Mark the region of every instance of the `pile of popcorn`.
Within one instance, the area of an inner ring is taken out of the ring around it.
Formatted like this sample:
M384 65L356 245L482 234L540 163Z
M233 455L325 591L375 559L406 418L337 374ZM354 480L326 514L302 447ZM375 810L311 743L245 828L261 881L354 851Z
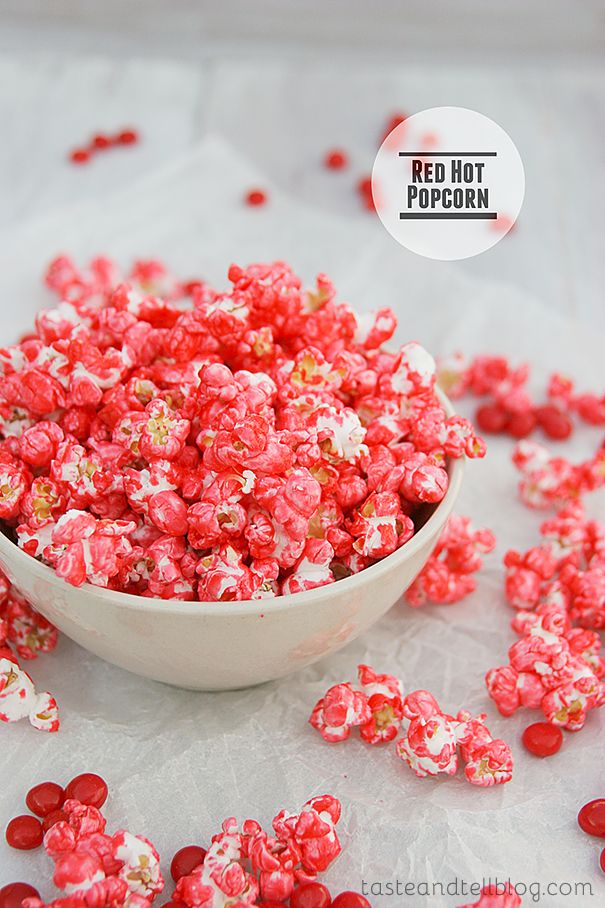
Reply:
M431 693L419 689L404 696L402 680L387 674L377 674L369 665L358 665L359 687L355 687L350 683L341 683L330 688L314 707L309 722L328 743L336 743L349 739L352 728L359 727L362 740L374 745L392 741L402 730L403 736L396 744L399 757L421 778L441 774L454 775L458 768L460 756L465 765L464 773L467 780L475 785L487 787L508 782L512 777L513 760L510 749L504 741L493 738L485 724L486 715L473 716L466 710L459 711L455 717L444 713Z
M571 503L541 525L542 543L523 553L512 550L505 555L506 574L505 589L508 601L517 612L511 625L521 638L509 649L509 664L490 671L486 678L488 690L503 715L512 715L520 706L541 709L548 722L574 732L582 728L589 712L605 703L605 662L600 654L601 640L597 631L605 628L605 528L597 521L587 519L581 503Z
M0 722L7 723L27 718L35 728L51 732L57 731L60 723L57 704L54 697L47 692L38 693L31 678L20 666L20 660L34 660L42 653L48 653L55 649L58 637L57 630L24 599L12 586L4 574L0 570Z
M51 264L45 281L59 299L57 307L38 313L34 332L0 353L0 518L24 551L54 568L58 575L76 586L86 582L144 596L218 601L256 599L312 589L358 571L398 549L414 534L414 515L420 504L440 502L448 488L447 458L484 456L485 446L466 419L446 416L435 389L436 367L432 357L416 342L390 352L383 347L397 327L394 313L386 308L364 316L336 300L333 285L321 274L314 289L308 292L285 263L229 268L230 292L220 292L198 281L179 283L157 262L142 262L120 283L112 262L100 257L81 273L68 258L60 257Z

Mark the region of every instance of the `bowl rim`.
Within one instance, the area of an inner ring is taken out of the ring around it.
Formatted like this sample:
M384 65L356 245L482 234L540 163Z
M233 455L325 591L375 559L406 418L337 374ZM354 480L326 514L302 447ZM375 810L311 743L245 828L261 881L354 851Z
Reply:
M311 590L260 599L212 602L196 600L188 601L171 599L165 600L112 590L86 583L79 587L74 587L58 576L53 569L22 550L4 534L0 531L0 553L8 563L15 560L31 573L54 586L68 587L75 593L125 608L151 613L160 611L164 613L233 616L244 613L250 616L264 617L268 613L290 610L304 604L313 604L332 597L337 586L339 594L345 593L372 581L379 581L381 576L413 556L444 525L458 495L464 471L466 457L448 460L449 481L446 494L420 529L410 539L394 552L360 571L337 581ZM454 415L454 409L450 401L440 388L435 389L448 416Z

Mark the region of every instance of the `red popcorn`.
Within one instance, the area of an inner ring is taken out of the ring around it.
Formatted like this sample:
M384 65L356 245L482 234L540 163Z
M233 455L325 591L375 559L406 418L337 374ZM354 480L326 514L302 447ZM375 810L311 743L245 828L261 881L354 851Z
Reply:
M551 457L546 448L534 442L523 441L518 444L513 453L513 462L523 475L519 485L519 493L522 500L528 507L542 509L581 499L582 495L605 485L605 449L600 449L595 456L578 464L573 464L564 458L558 457Z
M605 703L605 685L599 676L602 672L601 662L596 667L597 675L590 662L573 652L565 634L568 628L565 621L553 623L547 614L525 624L524 636L509 649L510 665L491 670L485 675L488 691L502 715L511 715L520 707L541 708L546 720L556 725L574 732L582 728L591 709L597 708Z
M494 549L496 541L492 532L487 529L473 529L469 518L459 515L453 515L448 521L433 552L422 570L405 593L406 602L413 607L419 607L430 601L442 604L450 604L458 601L475 590L476 584L473 576L482 566L482 555L490 552Z
M39 653L51 652L56 647L58 636L57 629L32 607L17 591L11 590L4 604L0 605L0 619L4 619L6 630L6 639L15 649L19 658L24 659L35 659Z
M359 685L367 698L367 702L371 712L371 718L360 726L360 732L362 739L371 744L376 744L393 740L398 732L403 716L403 685L399 679L391 675L375 673L369 665L360 664L358 668Z
M248 820L239 827L233 817L224 821L222 832L215 836L201 864L178 880L174 898L188 908L211 908L236 903L241 905L256 904L260 896L264 902L278 902L288 899L296 882L307 882L319 872L326 869L342 850L334 828L340 816L340 803L329 794L310 800L297 815L281 810L273 820L274 835L266 833L256 821Z
M587 519L581 504L569 504L559 511L555 517L543 523L540 529L543 542L522 554L512 549L504 557L507 570L505 589L508 601L514 608L526 611L535 609L538 614L554 614L553 609L556 605L567 618L569 624L576 623L580 628L597 629L605 628L605 528L597 521Z
M473 784L485 787L506 783L512 778L513 763L510 748L501 739L493 739L485 724L485 715L474 717L466 711L460 711L455 718L442 712L437 702L429 692L420 690L406 696L403 705L405 735L397 744L398 754L420 778L441 773L452 775L456 773L458 765L458 750L465 764L465 777Z
M147 596L217 601L266 597L312 589L360 570L404 545L413 535L418 507L442 500L448 487L447 458L483 456L485 446L465 419L445 415L435 391L435 361L417 342L391 352L382 348L397 328L395 316L388 308L361 315L337 299L332 283L322 274L309 292L283 262L229 268L230 292L220 292L199 281L188 289L155 260L136 263L130 274L120 276L108 259L95 259L84 271L62 256L48 268L47 285L58 297L57 309L40 312L32 335L0 352L0 471L5 470L0 516L16 532L19 546L73 584L89 583ZM187 296L190 309L174 303Z
M47 692L38 694L32 681L28 674L21 669L16 662L1 655L0 660L0 722L12 722L27 717L34 728L50 732L56 732L59 728L59 718L58 709L55 699Z
M488 401L479 406L476 415L477 422L481 430L492 433L506 433L516 438L526 438L538 427L552 440L563 440L569 437L573 430L572 415L576 415L584 421L594 425L605 425L605 397L592 394L576 395L573 382L567 377L556 373L550 377L546 392L548 403L537 405L525 387L529 377L529 368L527 364L514 369L505 357L493 356L478 356L469 362L461 354L457 353L439 363L439 383L453 397L460 397L469 392L479 397L488 397Z
M355 690L349 682L331 687L324 696L314 707L309 722L322 736L328 743L334 743L346 740L350 736L351 728L364 725L372 721L372 713L366 694Z

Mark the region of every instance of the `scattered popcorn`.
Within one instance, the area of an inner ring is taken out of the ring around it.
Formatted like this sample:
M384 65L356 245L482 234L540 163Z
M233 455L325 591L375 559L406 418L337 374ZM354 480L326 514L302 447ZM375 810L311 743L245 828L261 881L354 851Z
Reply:
M58 307L38 313L34 334L0 352L0 520L22 548L76 587L84 583L156 598L221 601L256 599L314 589L360 570L395 551L414 535L417 508L442 501L448 486L447 459L484 456L485 446L466 419L446 416L435 392L435 360L414 341L392 352L382 349L397 327L390 309L363 316L337 300L329 279L320 274L315 289L304 292L300 281L284 263L229 268L230 292L219 292L200 282L179 283L157 260L136 262L124 281L111 261L97 257L84 272L62 255L48 269L46 284L58 297ZM52 647L53 631L16 607L13 625L24 653Z
M475 590L476 584L473 576L482 566L482 555L492 551L497 543L493 534L489 529L473 529L469 518L459 515L453 515L448 521L433 552L420 573L405 593L406 602L413 607L419 607L430 601L441 604L449 604L459 601Z
M378 674L369 666L361 664L358 668L359 687L355 688L351 683L334 685L314 707L309 722L327 742L334 743L346 740L350 735L352 727L359 726L362 739L371 744L378 744L392 740L397 734L403 715L402 709L403 689L401 681L392 675Z
M2 656L0 660L0 721L8 723L27 718L33 727L40 730L51 732L57 732L60 724L57 704L53 696L47 692L37 693L33 682L27 673L23 671L13 659Z
M494 739L485 725L485 714L475 717L463 709L454 717L443 713L434 697L428 691L418 690L404 697L402 682L392 675L378 674L369 665L358 665L359 689L348 683L334 685L314 707L309 722L329 744L349 739L352 727L359 727L361 738L372 745L392 741L402 727L404 734L397 743L397 753L419 777L444 773L452 775L457 772L459 754L465 765L465 777L473 784L485 787L504 783L511 779L513 762L509 747L502 740Z
M548 722L571 731L576 731L582 728L590 711L605 704L605 664L599 653L600 640L597 634L572 628L568 614L566 600L560 589L554 589L550 600L538 606L535 611L518 612L512 627L523 636L509 648L509 664L489 671L485 677L488 691L502 715L509 716L522 706L534 709L540 708Z
M522 475L519 487L519 493L522 501L530 508L545 509L553 506L558 507L568 502L580 500L582 495L605 485L605 448L601 447L594 456L576 465L561 457L551 457L546 448L534 442L523 441L518 443L513 453L513 462Z
M513 762L510 749L504 741L493 738L485 724L485 714L475 717L463 709L454 717L442 712L435 698L428 691L419 690L408 695L403 702L404 736L397 743L397 753L420 778L441 774L454 775L458 769L458 753L465 764L465 777L473 784L484 787L507 783L512 777Z
M506 569L505 592L510 605L521 612L514 622L514 629L523 632L525 625L532 618L526 613L533 612L537 615L559 615L565 626L564 633L568 638L572 624L577 626L571 633L572 639L581 640L586 649L592 647L590 634L580 635L578 628L601 630L605 628L605 527L598 521L588 519L581 504L575 502L565 506L552 518L544 522L540 529L542 542L523 553L513 550L507 551L504 561Z

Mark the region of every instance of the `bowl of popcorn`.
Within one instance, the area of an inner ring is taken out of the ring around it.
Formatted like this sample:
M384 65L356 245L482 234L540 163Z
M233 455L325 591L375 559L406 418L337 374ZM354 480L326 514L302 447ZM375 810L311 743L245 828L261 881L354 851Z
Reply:
M0 350L0 566L14 586L55 626L102 659L151 679L199 690L238 688L278 678L314 662L350 642L384 614L408 588L432 552L458 495L465 457L483 456L485 447L468 421L458 416L436 384L435 361L417 342L389 346L397 321L389 308L361 315L336 298L332 283L322 274L309 292L285 263L229 268L230 290L219 291L198 280L185 283L170 276L159 262L138 262L123 276L107 258L94 259L84 271L62 256L47 269L46 286L59 297L55 307L38 312L33 330L14 345Z

